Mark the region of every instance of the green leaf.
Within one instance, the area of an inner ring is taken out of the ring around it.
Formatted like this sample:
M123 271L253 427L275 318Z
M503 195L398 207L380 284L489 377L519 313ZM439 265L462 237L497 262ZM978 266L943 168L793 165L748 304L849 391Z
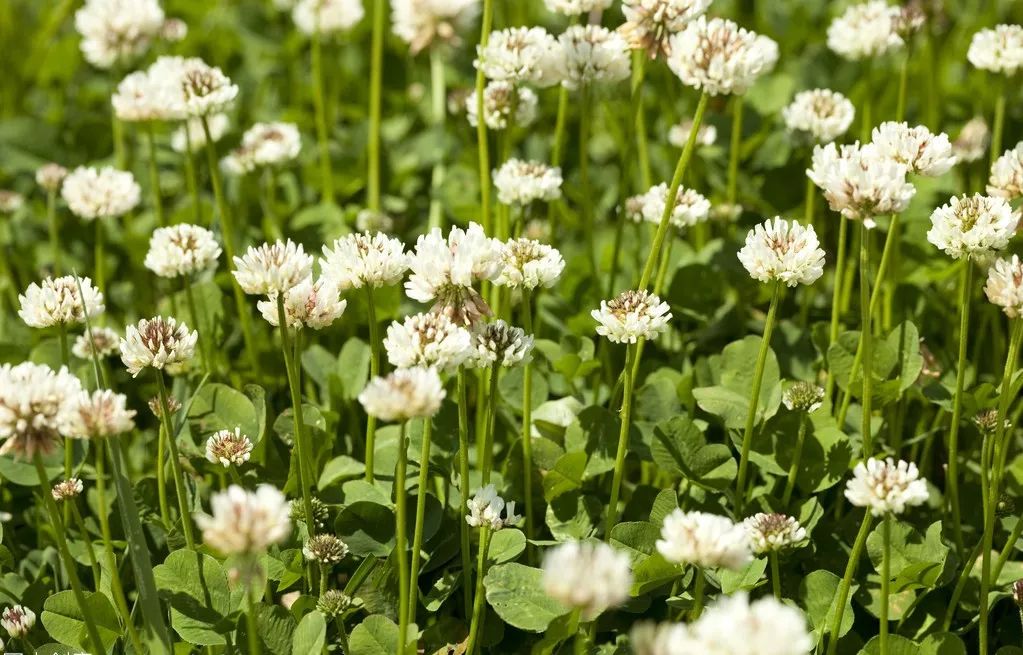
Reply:
M399 632L398 626L385 616L378 614L372 614L352 630L350 638L350 652L362 655L394 655L398 648Z
M193 434L204 436L220 430L233 430L238 428L255 442L261 435L263 422L251 399L244 394L226 385L218 383L208 383L195 396L188 414Z
M40 618L49 635L62 644L89 652L93 650L82 611L73 591L62 591L48 597L44 603ZM119 620L115 610L108 598L102 593L85 591L85 603L95 624L102 642L108 651L121 635Z
M322 613L314 610L303 617L299 622L294 632L293 637L292 653L298 654L307 653L311 655L322 651L326 638L326 623Z
M268 651L274 655L292 655L292 648L293 636L296 629L296 620L287 609L279 605L258 605L256 609L257 613L257 630L260 640L265 646Z
M799 592L799 597L804 608L810 625L819 638L826 632L834 614L838 601L837 594L841 578L827 570L818 570L810 573L800 581ZM852 627L855 618L852 608L852 598L858 585L853 584L847 599L842 621L839 630L839 636L845 635Z
M890 531L890 570L892 578L891 589L893 593L922 588L927 589L934 587L939 580L947 562L950 550L944 543L941 536L942 526L940 521L932 523L928 529L926 535L922 535L908 523L892 520ZM876 571L880 571L881 565L883 541L882 534L883 522L879 522L867 539L867 550Z
M755 558L744 567L738 570L723 569L718 573L722 592L726 594L732 594L738 591L748 591L757 587L764 578L768 561L767 557Z
M921 652L920 647L917 643L909 639L896 634L890 634L888 637L888 648L885 655L920 655ZM882 655L879 635L870 639L860 652L860 655Z
M361 501L346 506L341 512L336 521L336 528L338 535L349 547L352 554L362 557L368 556L387 557L394 547L395 537L394 516L390 508L369 501Z
M660 530L656 525L646 522L624 522L616 525L612 528L609 543L630 555L634 562L640 561L655 552L655 543L660 537Z
M222 565L214 558L199 552L182 549L170 553L163 564L154 567L153 574L161 596L170 604L171 626L180 637L189 643L200 645L226 645L227 617L236 607L228 584L227 574Z
M330 460L324 467L318 482L318 487L321 491L339 482L362 477L365 472L365 464L347 455L341 455Z
M337 364L337 374L342 386L342 397L346 400L354 400L365 386L369 378L370 360L371 354L369 345L359 339L353 338L345 342L338 357Z
M488 571L484 580L487 601L497 614L507 623L524 631L537 633L545 631L553 620L567 613L568 609L549 597L544 591L542 570L515 563L508 563L495 566Z
M654 430L651 446L651 456L657 465L675 477L684 477L696 484L709 489L720 490L729 487L733 482L737 468L729 447L723 444L707 444L705 436L687 415L679 415L657 425Z
M558 459L554 467L543 479L544 497L549 502L566 493L579 489L582 483L583 473L586 466L587 456L585 452L570 452L563 455Z
M523 532L517 529L504 529L493 533L488 550L488 560L493 564L498 564L514 560L519 555L525 550L526 542L526 538Z

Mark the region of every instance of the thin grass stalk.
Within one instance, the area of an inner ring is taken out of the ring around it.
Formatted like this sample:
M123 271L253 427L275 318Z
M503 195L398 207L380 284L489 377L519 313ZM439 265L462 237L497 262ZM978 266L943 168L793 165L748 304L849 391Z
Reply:
M150 121L145 124L145 128L148 153L148 168L150 180L152 202L157 219L157 223L161 226L166 226L167 222L162 201L158 167L157 162L157 152L155 134L153 123Z
M375 212L380 210L381 204L380 164L382 104L383 53L386 16L386 0L373 0L372 29L371 36L370 67L369 130L367 146L367 208Z
M1001 78L997 84L998 89L997 93L990 147L990 165L993 165L1002 153L1002 144L1006 104L1005 80Z
M781 578L778 553L776 550L771 550L768 557L771 570L771 574L772 592L775 599L780 601L782 599L781 590Z
M105 292L105 228L104 224L105 218L99 217L94 220L94 279L96 288L101 291Z
M873 373L873 329L870 299L870 252L871 234L866 221L861 221L860 234L860 294L861 316L861 337L863 344L863 357L865 364L862 376L862 414L861 427L863 438L863 459L869 458L873 453L873 442L871 422L872 413Z
M87 555L93 575L94 582L94 586L99 587L101 578L101 573L99 564L96 558L94 543L89 533L81 513L78 508L73 498L65 498L63 502L70 506L70 511L72 522L79 531L86 546Z
M533 551L531 542L534 537L533 504L532 487L533 473L532 438L532 369L531 360L527 359L523 365L523 392L521 445L522 451L523 479L523 493L525 513L525 532L527 540L527 561L532 559ZM532 314L532 296L529 290L524 289L522 293L523 323L524 329L527 334L534 334Z
M408 619L410 624L415 622L415 618L419 591L418 584L421 558L420 554L424 537L426 501L430 469L429 461L432 435L432 418L424 418L418 481L416 511L413 544L411 556L410 591L408 610L409 614Z
M56 277L62 275L62 266L63 250L59 235L60 226L56 208L57 191L53 190L47 192L47 221L53 266L53 273Z
M207 344L207 338L208 336L200 318L195 300L192 280L190 275L185 275L182 280L191 321L198 331L198 342L203 369L204 374L212 372L210 360L209 346Z
M407 422L401 422L400 427L397 458L394 481L394 491L396 510L396 541L395 552L399 581L399 606L398 610L399 622L399 653L404 653L407 636L410 590L410 574L408 564L407 541L406 477L407 469Z
M456 389L458 408L458 427L459 447L458 460L459 464L460 512L465 510L470 499L469 460L469 433L468 400L466 379L467 375L464 366L459 366L457 373ZM466 614L470 611L472 600L472 569L469 532L469 526L464 520L460 520L461 538L462 583L464 607Z
M971 290L973 275L973 262L967 258L961 261L962 269L960 283L959 313L960 317L955 391L953 398L953 412L949 431L948 456L947 494L951 512L953 533L959 553L963 551L963 541L959 492L959 447L959 435L962 411L962 399L965 383L967 343L969 328Z
M829 347L837 342L839 333L840 303L842 280L842 274L845 264L847 246L848 220L845 216L840 216L840 222L836 262L833 282L831 314L829 332ZM830 399L834 390L835 382L832 366L829 365L828 370L825 389L825 397ZM840 428L843 424L840 420L838 423Z
M491 534L490 528L485 523L480 529L479 550L477 568L477 578L468 640L465 655L475 655L478 647L478 640L486 616L485 589L484 581Z
M889 598L890 594L891 526L892 518L889 512L882 520L882 552L880 576L880 600L879 617L880 627L879 642L881 655L889 655Z
M734 205L736 201L739 160L740 151L742 142L742 135L744 111L743 95L735 95L732 99L732 125L730 139L729 160L726 187L726 197L728 205ZM698 127L694 125L694 133Z
M195 551L195 543L185 483L180 464L175 435L170 419L171 415L167 391L162 369L154 369L156 376L161 409L161 417L167 437L172 473L174 481L182 529L187 548Z
M800 425L798 430L796 443L792 462L791 462L782 498L782 507L788 508L795 487L807 429L807 422L811 419L801 413L800 416Z
M837 651L840 630L853 578L870 530L872 519L870 511L864 513L863 521L847 561L845 572L838 588L838 592L834 606L835 610L827 629L828 643L826 655L835 655Z
M638 345L627 344L626 349L626 356L623 371L624 390L620 415L620 429L613 474L610 499L607 509L604 536L605 542L610 540L611 532L618 519L618 506L625 466L625 461L628 449L628 441L631 424L632 403L635 383L635 372L633 368L638 352Z
M313 97L321 181L321 202L325 204L333 204L335 200L333 173L329 143L329 120L327 113L324 85L322 57L322 42L318 27L311 39L311 72L313 79Z
M483 437L480 441L481 449L479 459L481 463L482 482L484 486L490 483L493 461L493 446L494 442L498 409L498 387L500 371L500 362L495 362L491 367L487 398L486 428Z
M485 231L489 234L493 228L491 213L491 178L489 148L485 116L484 95L486 82L482 68L477 68L475 86L478 119L477 126L478 169L481 204L481 223ZM488 43L493 21L493 0L483 0L483 8L479 48L485 48Z
M369 327L370 353L370 372L371 378L378 376L380 372L381 349L381 341L379 337L379 329L377 321L373 289L371 285L366 285L366 298ZM372 483L374 479L375 450L377 423L376 416L368 415L367 420L365 448L365 481Z
M585 83L580 87L579 102L579 110L580 114L579 123L578 145L580 192L580 219L587 256L591 272L597 273L597 257L595 251L593 204L591 194L589 156L590 138L592 130L592 109L590 105L590 87Z
M246 614L247 640L249 655L261 655L263 652L258 632L258 623L256 591L257 586L250 581L247 581L245 594L246 600Z
M435 129L443 129L446 116L446 86L444 62L439 47L430 47L431 94L431 121ZM446 167L445 163L441 157L434 165L431 178L431 196L428 225L430 229L443 227L444 219L444 209L440 197L446 174Z
M191 132L191 128L187 120L182 127L185 137L186 150L184 159L186 184L193 204L193 209L195 216L195 221L197 225L203 225L205 221L199 189L198 176L198 172Z

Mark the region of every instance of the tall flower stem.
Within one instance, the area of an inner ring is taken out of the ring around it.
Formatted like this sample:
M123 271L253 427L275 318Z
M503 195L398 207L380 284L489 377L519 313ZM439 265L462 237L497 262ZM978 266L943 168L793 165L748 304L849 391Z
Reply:
M199 191L198 174L192 137L190 124L187 120L182 128L185 138L185 155L184 159L186 184L192 201L196 225L203 225L205 222L201 199Z
M530 543L534 536L533 531L533 483L532 430L532 370L531 361L527 360L523 366L523 390L521 446L522 450L523 482L523 495L525 511L525 532L527 539L527 560L532 560L532 547ZM524 328L527 334L534 334L532 315L532 294L527 290L523 290L522 296L523 320Z
M146 137L148 152L148 166L153 206L159 226L164 226L167 224L162 201L158 167L157 164L157 153L154 127L152 121L145 124Z
M1005 82L1003 78L997 83L998 93L996 100L990 148L990 163L992 166L1001 154L1006 104Z
M610 500L607 509L604 537L605 541L610 541L611 532L618 519L618 505L624 472L626 455L628 450L628 441L631 424L631 414L635 379L634 362L637 355L638 346L632 345L627 345L625 363L623 370L623 396L620 414L620 429L613 475Z
M485 598L485 587L484 583L491 532L487 524L480 527L479 550L477 568L477 576L468 643L465 653L467 655L475 655L478 645L478 638L484 622L486 613Z
M158 501L161 518L161 521L165 529L170 527L171 523L169 507L167 496L166 471L166 445L168 436L161 421L159 428L157 451L157 479Z
M836 655L842 622L852 582L854 576L871 527L872 517L869 511L864 514L861 526L848 558L845 571L839 586L835 604L835 610L828 627L828 645L826 655Z
M593 273L597 272L597 256L595 252L594 225L590 178L589 154L590 138L592 130L592 109L590 105L590 90L588 85L584 83L580 88L579 107L580 116L579 121L579 152L580 208L580 219L588 260Z
M963 542L959 496L959 481L958 442L962 410L962 399L965 383L968 332L969 328L971 291L973 275L973 262L967 258L962 261L960 285L959 311L960 319L955 391L953 398L953 409L949 433L948 454L947 489L952 520L953 533L959 552L963 551Z
M256 608L257 600L257 586L251 581L246 582L246 603L247 639L249 655L260 655L263 653L258 632L258 620Z
M94 280L96 288L101 291L106 291L105 286L105 217L94 218L95 227L94 250Z
M431 87L431 122L436 129L443 129L446 116L446 86L444 62L439 48L431 46L430 53ZM431 198L429 214L429 228L442 228L444 221L444 210L440 196L446 175L446 165L442 158L434 164L431 182Z
M386 0L373 0L370 64L369 131L367 147L367 207L372 211L380 211L381 202L380 165L382 98L383 54L386 13Z
M775 281L774 287L755 366L750 399L744 430L737 477L736 496L736 511L739 516L745 501L748 467L749 469L749 453L751 448L753 432L756 425L757 414L764 371L768 354L770 350L770 342L776 320L778 308L783 290L783 285L782 281Z
M65 436L64 443L64 476L66 480L72 478L74 463L74 440ZM68 340L67 327L65 323L61 323L58 327L58 335L60 347L62 363L63 367L70 367L70 353L68 345ZM63 513L65 524L70 520L70 509L69 504L65 504Z
M212 370L210 361L209 348L207 344L207 336L205 328L197 310L191 276L187 275L183 277L183 285L185 293L191 321L198 331L198 342L203 369L203 373L208 373Z
M206 116L200 118L206 141L207 161L219 216L224 245L224 250L229 266L233 263L235 256L235 239L233 219L225 195L216 157L215 147ZM253 369L259 377L261 370L260 362L256 351L251 321L251 313L242 290L232 275L231 281L244 342Z
M408 611L408 623L414 623L418 598L418 580L421 559L420 554L424 536L426 500L430 469L429 461L432 435L432 418L423 418L422 442L419 469L415 523L413 543L411 557L410 592Z
M787 507L791 501L793 491L794 491L798 474L800 462L805 441L808 418L801 413L800 416L800 425L798 430L796 443L792 461L789 468L787 479L782 498L782 507Z
M469 463L469 432L468 399L466 379L467 375L464 367L460 366L457 372L456 392L458 405L459 471L459 482L461 502L459 516L461 511L464 511L470 498ZM464 606L466 612L470 611L472 600L472 569L469 532L469 526L464 520L460 520L461 532L461 557L463 570L462 581Z
M648 58L644 50L634 50L632 54L631 103L631 109L635 133L636 155L639 163L640 183L643 190L649 189L652 185L652 176L648 145L648 134L643 105L643 85L645 78L646 63Z
M161 409L161 420L167 436L172 473L175 484L177 500L184 538L188 549L195 550L195 543L187 493L176 444L176 436L172 426L168 395L162 369L154 369L156 376Z
M739 159L742 140L742 135L744 111L744 98L740 95L734 95L732 101L732 125L730 139L729 160L726 193L726 197L728 205L734 205L736 201ZM694 133L698 128L694 124Z
M498 409L498 388L500 369L500 362L495 362L490 369L489 385L487 399L486 429L480 443L479 461L481 462L482 484L489 485L493 462L493 447Z
M407 628L409 623L410 575L408 564L407 541L406 477L407 469L407 449L406 422L402 422L400 426L397 459L394 480L394 499L396 507L396 541L395 552L399 581L399 652L404 653L407 636Z
M491 203L491 179L489 151L484 101L485 79L482 68L477 68L475 83L475 88L477 107L477 129L478 169L481 203L481 223L487 233L492 230ZM486 47L488 43L493 21L493 0L483 0L483 10L479 45L481 49Z
M369 328L370 352L370 372L371 378L379 375L381 355L380 353L381 343L379 336L379 327L377 321L374 295L372 286L368 285L365 288ZM368 415L367 420L365 447L365 480L370 483L374 482L375 439L377 424L376 416Z
M69 498L64 500L65 503L70 505L70 512L72 521L81 535L86 547L87 558L88 558L93 575L94 584L98 587L101 579L99 564L96 558L94 543L88 531L81 513L78 509L74 499Z
M321 181L321 202L325 204L333 204L335 200L333 173L329 143L329 118L327 114L324 86L322 59L322 40L318 29L312 36L311 45L311 72L313 79L313 96ZM375 0L378 4L383 0Z
M57 192L55 190L47 192L47 221L49 232L49 237L53 263L53 272L56 277L62 275L62 263L63 249L60 242L59 231L59 222L56 209Z
M295 447L298 457L298 476L307 528L310 536L315 534L315 523L311 499L310 487L314 482L312 478L313 473L310 446L305 438L305 430L301 394L301 385L299 369L294 357L284 304L284 293L277 293L278 324L281 334L283 356L284 356L292 407L292 413Z
M871 420L872 412L873 353L872 348L873 336L872 314L870 299L870 252L871 234L866 221L862 221L860 229L860 294L861 316L861 337L863 345L863 359L865 363L862 378L862 418L863 454L864 460L873 453Z
M637 288L643 290L647 288L653 275L670 223L670 218L674 210L679 190L686 170L694 152L697 135L708 103L708 95L704 92L700 97L693 120L693 125L684 148L677 163L667 196L664 212L659 223Z
M49 515L59 555L63 562L72 591L79 606L92 649L97 653L105 653L106 651L95 622L92 610L87 603L85 595L77 573L76 564L68 548L64 524L52 495L52 489L40 454L36 453L33 459L42 490L43 501Z
M777 551L773 550L769 553L768 559L770 564L771 572L772 593L775 598L780 601L782 597L781 592L781 580L779 560Z
M891 526L891 514L886 514L882 520L882 552L880 576L880 610L879 614L880 628L879 638L881 655L888 655L889 651L888 641L889 629L889 598L890 594Z
M848 219L841 215L840 220L836 262L833 281L831 313L829 332L829 346L837 343L839 332L839 322L841 311L842 276L845 269L848 229ZM830 399L834 390L835 382L833 367L829 362L825 391L825 397ZM843 426L840 420L839 427Z
M702 613L704 602L706 583L706 577L702 568L698 566L694 568L694 587L692 592L693 598L693 605L690 616L690 620L694 621L699 618Z

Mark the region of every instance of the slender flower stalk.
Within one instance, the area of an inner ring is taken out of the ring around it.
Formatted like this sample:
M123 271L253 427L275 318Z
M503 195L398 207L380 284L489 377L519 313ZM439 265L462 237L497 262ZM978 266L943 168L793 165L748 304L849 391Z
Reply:
M209 336L204 328L203 321L197 310L192 280L190 275L183 276L183 284L191 322L196 326L199 335L198 344L204 373L210 373L212 370L209 349L207 345L207 339Z
M726 200L729 205L735 205L736 201L740 150L741 149L744 111L744 95L735 95L732 100L732 123L730 139L729 160L726 187Z
M834 605L835 609L827 628L828 642L826 655L836 655L838 646L839 635L852 582L869 533L872 521L872 512L866 511L861 526L848 558L844 574L840 582Z
M447 100L444 61L439 47L431 47L430 52L431 90L431 118L435 129L443 129L447 112L446 105ZM441 200L441 191L446 175L446 165L442 158L439 158L433 168L431 180L431 199L429 213L429 228L443 228L444 218L444 209Z
M522 450L523 480L523 496L525 512L525 532L528 545L533 538L533 502L532 491L533 483L532 428L532 370L531 361L527 360L523 366L523 390L521 446ZM523 325L527 334L534 334L532 315L532 295L529 290L523 289L522 294ZM531 560L532 551L531 547L527 545L528 555Z
M335 201L333 171L329 143L329 119L327 113L322 60L322 38L318 29L311 37L311 72L313 79L313 96L320 167L321 185L321 203L332 205ZM379 4L383 0L374 0Z
M489 368L489 381L486 399L486 407L485 430L479 442L479 458L481 469L482 482L485 486L490 483L493 464L493 448L497 419L499 396L498 392L501 366L499 361L493 363Z
M847 251L848 229L849 218L841 216L840 221L836 260L832 286L832 297L829 333L829 345L837 343L839 332L841 309L842 281L842 274L845 269ZM829 365L825 389L827 398L832 398L835 382L833 367ZM843 423L839 421L839 427Z
M190 126L187 123L182 129L185 139L185 156L184 160L186 184L192 201L196 224L203 225L205 221L203 208L199 190L198 169L195 152L193 148L192 133Z
M152 121L148 121L145 126L146 138L148 150L148 164L152 199L154 211L156 215L158 224L164 227L167 223L162 200L158 166L156 156L156 144L154 127Z
M992 167L1002 153L1002 142L1004 127L1006 104L1006 99L1005 82L1003 78L997 84L997 92L992 131L990 150L990 163Z
M860 225L860 260L859 264L860 276L861 333L863 356L864 361L872 365L864 367L862 378L863 391L861 400L862 406L863 459L869 458L873 453L873 449L871 419L872 415L873 351L873 327L870 300L870 252L871 234L867 221L862 221Z
M481 222L485 233L491 233L493 227L491 213L491 175L486 120L477 120L478 167L481 203ZM483 0L483 9L479 50L486 48L492 28L493 18L493 0ZM477 107L477 117L485 117L485 78L483 67L479 66L476 71L475 88ZM567 99L567 90L563 90L565 94ZM558 166L557 161L553 165Z
M425 515L427 492L429 481L430 467L429 463L432 434L432 418L423 418L422 442L419 466L419 474L417 490L417 498L410 571L410 596L408 608L408 620L410 624L415 622L415 618L419 592L418 579L420 571L421 553L425 527Z
M960 279L958 353L952 416L949 430L947 490L952 521L953 534L959 550L963 550L963 541L959 492L959 435L962 416L962 404L967 364L967 348L969 328L971 292L973 273L973 262L968 258L961 261L962 269Z
M480 529L480 534L478 551L477 576L470 626L470 630L465 655L475 655L477 650L479 634L482 629L486 614L485 591L484 581L491 534L490 528L485 523Z
M634 360L637 353L638 345L627 345L625 363L622 374L623 378L623 398L620 413L620 428L613 475L610 500L608 504L604 536L606 541L610 540L612 530L618 520L618 505L624 472L626 455L628 451L628 440L631 423L632 404L635 382Z
M249 655L260 655L263 651L260 641L258 629L257 600L257 585L251 582L246 584L246 588L244 593L246 602L246 621L247 643Z
M60 241L59 233L60 229L60 224L56 209L57 189L47 190L47 221L53 264L53 276L62 276L63 247Z
M375 212L380 210L381 202L380 165L382 98L383 54L386 13L386 0L373 0L370 61L369 132L367 150L367 208Z
M782 597L781 588L781 576L779 562L779 557L777 551L771 551L768 556L771 572L772 593L775 599L780 601Z
M891 551L891 525L892 519L891 514L885 514L882 520L882 551L880 577L880 603L879 614L880 630L879 637L880 653L887 655L889 651L889 611Z
M381 343L373 290L373 285L365 285L370 346L370 370L371 378L380 375ZM366 481L372 483L375 477L375 457L377 422L377 417L368 413L367 418L365 449L365 475Z
M597 265L595 249L592 202L590 185L589 160L590 137L592 129L592 120L590 102L590 85L583 83L579 90L579 151L580 209L580 217L586 250L591 272L597 274Z
M470 497L469 464L469 424L468 411L467 374L464 366L459 366L457 373L456 392L457 396L456 401L458 405L459 469L459 481L461 501L460 507L466 507ZM460 521L461 527L461 542L462 580L464 607L468 608L472 606L472 572L469 527L465 521Z
M410 598L410 586L415 583L410 580L410 573L408 565L406 486L407 462L407 421L402 421L399 430L398 449L394 483L394 495L396 522L396 542L395 551L399 580L399 651L404 653L404 647L407 637L407 628L409 624Z
M162 369L153 370L157 379L160 408L160 416L167 438L172 474L174 480L182 529L187 548L191 550L196 549L188 498L176 442L176 433L172 425L170 403Z

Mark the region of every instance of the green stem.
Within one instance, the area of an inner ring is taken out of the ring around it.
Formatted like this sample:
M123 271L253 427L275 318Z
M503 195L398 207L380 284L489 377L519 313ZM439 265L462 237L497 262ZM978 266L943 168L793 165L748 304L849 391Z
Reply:
M523 493L525 512L525 532L527 540L527 561L532 559L532 541L534 537L533 528L533 498L532 494L533 482L532 429L532 363L528 360L524 363L523 371L522 434ZM532 297L529 290L523 290L521 302L523 310L523 325L527 334L534 334L532 315Z
M905 115L908 80L908 70L911 53L908 47L900 65L899 81L895 121L899 122L903 121Z
M396 544L395 551L399 582L399 653L404 653L407 635L410 592L410 575L408 565L407 543L406 488L407 456L406 422L401 422L394 482L394 491L396 510Z
M579 98L579 154L580 204L580 219L590 270L596 274L597 268L595 249L594 226L590 180L589 151L591 131L592 111L590 104L590 90L588 84L583 84L580 89Z
M446 87L444 63L440 48L432 47L430 53L432 123L435 129L443 130L446 116ZM429 228L441 228L444 221L444 209L441 200L441 194L446 174L446 165L442 158L438 158L433 167L431 183L431 197L429 213Z
M813 226L815 207L815 202L816 186L812 179L807 176L807 180L805 193L804 212L804 223L809 226Z
M494 441L498 408L498 387L500 368L500 362L495 362L491 367L487 403L487 417L486 430L481 441L482 449L480 460L482 464L482 485L489 485L493 462L493 445Z
M963 542L959 496L959 464L958 441L962 410L962 398L965 384L967 345L969 328L971 289L973 276L973 262L967 258L962 261L962 271L960 283L960 316L958 353L956 375L956 384L953 399L953 410L949 433L948 458L947 493L951 509L953 533L959 552L963 551Z
M478 169L481 199L481 223L488 235L492 229L491 214L491 178L487 132L484 103L485 79L482 68L478 68L476 73L475 86L478 119L477 124ZM488 43L493 21L493 0L483 0L483 8L479 49L485 48Z
M157 164L157 152L154 128L152 122L147 122L145 126L148 149L148 165L153 206L159 226L164 226L167 224L162 201L158 167Z
M161 418L167 437L167 442L169 449L169 454L183 532L187 548L195 551L195 544L186 487L180 464L175 435L171 422L168 396L162 369L154 369L158 385L158 392L161 405Z
M1003 136L1006 102L1005 84L1004 79L1000 79L997 85L998 91L996 101L990 148L990 163L992 166L1002 153L1002 140Z
M844 216L840 216L840 222L836 263L833 281L831 314L828 346L837 343L839 332L839 320L841 312L840 304L842 281L842 275L845 265L847 245L848 225L848 219ZM826 398L831 398L834 389L835 381L832 364L829 362L826 386ZM839 421L840 429L843 423Z
M186 300L192 325L198 330L198 342L204 374L208 373L212 370L210 362L209 351L206 341L208 335L206 332L205 327L200 325L201 321L196 306L192 281L189 275L183 276L183 285L186 296Z
M605 541L610 541L611 532L618 519L618 503L620 495L628 446L635 379L635 373L633 369L634 360L637 355L637 347L633 345L627 345L625 363L623 370L623 379L624 387L622 403L620 414L620 429L613 475L610 500L607 509L604 537Z
M281 334L282 347L291 400L295 447L298 457L298 476L307 528L310 536L315 535L316 531L311 499L310 488L314 482L311 478L312 472L310 445L306 442L301 393L300 373L292 351L284 304L284 294L278 293L277 298L278 323Z
M260 641L258 631L258 620L256 604L256 586L251 580L246 583L247 588L245 593L246 599L247 641L248 645L249 655L262 655L263 651Z
M185 137L186 149L184 161L185 165L185 175L187 187L192 200L196 224L202 226L205 222L204 215L199 190L197 166L193 146L190 123L187 120L182 127Z
M558 104L554 136L552 141L551 158L551 165L556 167L561 165L565 136L567 129L567 121L570 102L570 97L568 89L563 86L559 87Z
M456 390L458 407L459 467L459 482L461 501L458 514L461 531L461 556L463 573L462 578L463 597L465 612L470 611L472 600L472 570L469 531L469 526L461 517L467 506L470 496L469 463L469 433L468 400L465 367L459 366L457 373L457 386Z
M676 239L674 234L668 240L664 250L663 255L660 259L658 270L655 280L653 291L654 295L659 295L662 291L667 278L668 269L670 265L671 258Z
M889 613L888 609L890 592L891 526L891 514L886 514L882 521L882 554L880 576L880 595L881 593L879 618L880 624L880 633L879 638L881 655L888 655L889 651L888 639L889 629Z
M783 493L782 502L782 506L787 508L791 500L792 494L795 488L801 458L805 440L807 424L809 418L800 413L800 423L797 435L796 444L789 470L785 488Z
M751 448L753 432L756 425L757 414L764 371L768 354L770 350L770 342L784 285L781 281L776 280L769 309L765 322L763 334L754 371L753 383L744 430L737 478L736 495L736 509L737 515L741 515L743 505L745 501L747 472L749 467L749 453Z
M1023 532L1023 518L1016 521L1011 532L1002 549L992 571L991 580L998 580L1002 571L1009 558L1015 551L1016 546Z
M872 517L869 511L865 515L849 556L844 574L839 586L838 592L835 602L835 610L827 631L829 641L826 653L830 655L836 655L842 622L853 578L870 530Z
M670 218L674 210L681 182L692 156L695 146L696 139L709 98L704 92L700 97L693 120L693 125L684 149L679 159L668 191L665 209L660 221L637 288L642 290L647 288L653 274L655 265L660 255L662 245L670 225Z
M97 653L105 653L106 651L95 622L92 610L88 604L76 570L76 564L70 552L66 539L66 532L62 519L52 495L52 489L40 453L34 454L34 463L42 490L43 501L49 515L58 551L65 567L68 579L86 627L87 633L92 649Z
M486 611L485 602L485 588L484 583L490 538L490 528L484 524L480 529L480 535L477 571L477 579L467 647L465 653L467 655L475 655L478 644L479 634L485 619Z
M862 400L862 413L863 459L871 457L873 450L871 421L872 413L873 351L873 330L870 297L870 250L871 234L866 221L861 221L860 236L860 294L861 316L861 336L863 344L863 359L865 363L862 378L863 391Z
M53 271L55 276L60 276L62 273L62 261L63 249L60 242L59 231L59 222L56 209L56 205L57 191L49 191L47 194L47 222L49 230L49 235L53 264Z
M329 142L329 131L324 86L322 59L322 46L321 37L318 31L312 36L311 51L311 65L313 81L313 96L321 181L321 201L325 204L331 204L335 203L333 174ZM383 0L374 0L378 3Z
M730 138L730 145L726 197L729 205L734 205L736 201L739 160L742 138L744 108L743 95L734 95L732 101L732 126ZM697 131L697 126L694 125L693 132Z
M771 569L772 592L775 598L780 601L782 597L781 592L781 577L777 551L771 550L768 557Z
M158 498L161 520L165 528L169 528L171 524L169 507L169 503L167 498L165 462L166 458L166 446L168 435L161 420L159 428L157 451L157 482Z
M96 558L93 540L89 534L83 518L73 498L67 498L62 501L70 506L71 519L79 531L86 546L87 555L93 575L94 585L98 588L100 584L101 576L99 565Z
M95 287L101 291L105 291L105 232L104 225L105 217L94 218L95 228L94 251L94 277Z
M643 110L643 89L647 57L646 53L641 50L634 50L632 56L633 62L631 84L631 108L635 133L636 153L639 165L640 183L644 191L652 187L652 175L648 145L648 135L645 114Z
M426 502L430 468L429 461L431 447L432 429L432 420L424 417L423 422L422 443L420 459L415 522L413 544L411 556L410 593L408 612L408 622L414 624L418 598L418 579L420 570L421 552L424 535Z
M706 580L702 567L695 567L694 572L694 583L693 596L694 602L690 617L691 622L697 620L702 613L704 603Z
M372 286L368 285L365 288L369 329L370 351L371 355L370 362L370 372L371 378L379 375L381 355L380 356L381 342L379 335L379 329L377 321L374 295ZM373 483L375 474L374 468L375 452L375 438L377 426L377 420L375 416L367 415L367 422L365 448L365 478L367 482Z
M969 555L964 561L964 567L953 590L952 594L946 607L941 630L943 632L948 632L955 614L956 610L959 606L959 600L969 580L970 576L983 545L983 538L974 547ZM1023 526L1023 520L1019 523Z
M367 158L368 165L367 180L367 207L373 212L379 211L381 204L380 165L382 98L383 52L386 15L386 0L373 0L373 6L370 59L370 82L368 151Z

